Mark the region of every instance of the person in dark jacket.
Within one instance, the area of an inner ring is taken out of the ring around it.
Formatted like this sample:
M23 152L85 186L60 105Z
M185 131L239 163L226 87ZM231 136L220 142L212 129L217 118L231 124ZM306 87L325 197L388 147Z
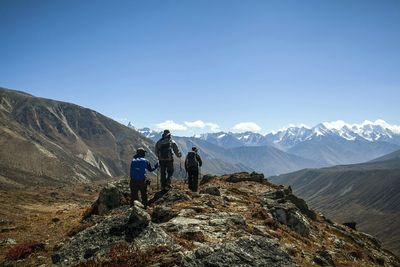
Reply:
M139 200L138 196L138 192L140 191L142 204L144 205L144 208L147 208L148 201L147 198L147 187L149 183L150 185L150 180L147 180L146 174L146 170L150 172L155 171L158 167L158 163L155 164L154 169L151 165L149 161L145 158L146 150L142 148L138 148L136 154L133 159L131 163L130 170L130 179L131 201L131 206L133 206L135 200Z
M159 161L160 167L161 177L161 190L164 192L168 191L171 187L171 178L173 174L174 170L173 161L173 157L174 153L179 159L182 155L175 141L171 139L171 134L169 130L164 130L162 137L156 144L155 151Z
M198 190L199 169L202 165L202 161L200 156L198 154L198 150L196 147L192 147L192 151L188 152L188 153L185 160L185 169L188 175L188 181L189 189L193 192L197 192Z

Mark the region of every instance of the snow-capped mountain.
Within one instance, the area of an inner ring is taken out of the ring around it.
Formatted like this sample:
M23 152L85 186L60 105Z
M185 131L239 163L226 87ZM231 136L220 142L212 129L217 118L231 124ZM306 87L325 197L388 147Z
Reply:
M317 124L313 127L309 127L305 125L291 125L290 127L278 130L264 135L259 133L249 132L239 133L223 132L200 134L197 138L227 149L242 147L257 146L271 146L300 157L312 160L326 166L338 164L348 164L365 162L392 152L400 148L400 126L395 125L391 125L382 120L366 121L360 124L350 124L343 121L325 122ZM161 133L148 128L136 129L145 136L155 141L160 138Z
M154 141L158 140L161 137L162 133L163 132L156 131L149 128L148 127L139 129L137 129L130 121L127 126L137 131L143 135L144 136Z
M248 146L257 146L264 145L266 144L264 135L261 134L248 131L247 132L241 133L234 133L233 136L237 138L243 145Z
M264 136L269 140L267 141L287 149L299 143L315 139L321 139L329 137L351 141L366 141L373 142L382 141L395 144L400 144L400 126L395 125L391 125L382 120L377 120L374 122L370 121L366 121L361 124L349 124L342 121L326 122L318 124L312 128L305 126L296 127L296 126L283 129L277 132L272 132Z
M302 142L309 141L315 139L323 139L328 137L352 141L366 141L371 142L382 141L395 144L400 145L400 126L387 124L384 120L377 120L373 122L367 120L360 124L349 124L343 121L339 120L337 121L320 123L313 127L309 127L305 125L292 126L263 135L259 133L251 132L236 133L228 132L207 133L196 136L201 139L220 146L228 148L243 146L273 145L281 149L286 150ZM157 139L162 133L148 128L136 129L130 122L128 126L138 131L149 139Z
M198 137L201 139L211 143L222 147L227 148L239 147L244 145L243 141L241 140L232 133L231 132L227 133L223 132L219 132L215 133L210 133L202 134Z

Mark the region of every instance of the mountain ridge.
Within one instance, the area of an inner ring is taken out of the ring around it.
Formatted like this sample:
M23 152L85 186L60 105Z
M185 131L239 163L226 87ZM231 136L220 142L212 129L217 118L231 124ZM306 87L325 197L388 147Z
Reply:
M393 250L396 254L400 255L400 243L398 239L400 226L399 222L400 214L400 185L399 181L400 177L400 158L396 157L391 157L390 159L382 161L373 161L360 164L344 165L340 165L318 169L306 169L291 173L270 177L270 180L275 183L290 185L296 194L305 199L312 207L321 211L328 216L335 220L343 222L350 221L354 221L358 223L361 230L365 231L374 235L381 239L386 246Z
M312 128L307 127L303 125L290 127L276 132L264 135L249 131L241 133L224 132L208 133L192 137L193 140L197 138L226 149L242 147L257 147L268 146L273 147L287 153L297 156L309 161L311 164L305 164L303 168L312 167L316 167L331 166L339 164L352 164L366 162L400 149L400 133L396 125L390 126L382 120L378 120L374 122L367 121L362 124L349 125L341 121L328 123L321 123ZM156 131L149 128L136 129L145 136L155 140L161 137L161 132ZM364 132L359 129L366 129ZM349 127L354 128L351 131Z
M0 88L0 141L2 148L0 154L2 170L0 180L0 186L10 187L30 185L38 182L43 183L61 183L78 181L84 182L128 174L129 165L137 147L142 146L149 148L153 146L153 142L135 131L95 111L70 103L37 97L9 89ZM37 178L32 181L24 178L27 174ZM155 161L155 156L150 151L148 158Z

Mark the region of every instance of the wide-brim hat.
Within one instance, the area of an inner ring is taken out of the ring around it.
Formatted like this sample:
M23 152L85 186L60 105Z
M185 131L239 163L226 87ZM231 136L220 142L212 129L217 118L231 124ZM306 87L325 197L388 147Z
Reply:
M143 148L141 147L137 149L136 152L138 154L145 154L147 151Z

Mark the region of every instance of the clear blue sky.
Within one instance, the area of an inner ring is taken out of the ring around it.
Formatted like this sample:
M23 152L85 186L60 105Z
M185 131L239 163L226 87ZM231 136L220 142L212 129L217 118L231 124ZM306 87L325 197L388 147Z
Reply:
M266 132L293 123L304 123L312 126L319 122L341 119L351 123L381 118L392 124L400 124L400 1L322 1L167 1L46 1L0 0L0 86L22 90L39 96L71 102L94 109L112 118L131 120L137 127L154 126L169 119L183 125L185 121L201 120L218 124L222 130L229 130L238 122L255 122Z

